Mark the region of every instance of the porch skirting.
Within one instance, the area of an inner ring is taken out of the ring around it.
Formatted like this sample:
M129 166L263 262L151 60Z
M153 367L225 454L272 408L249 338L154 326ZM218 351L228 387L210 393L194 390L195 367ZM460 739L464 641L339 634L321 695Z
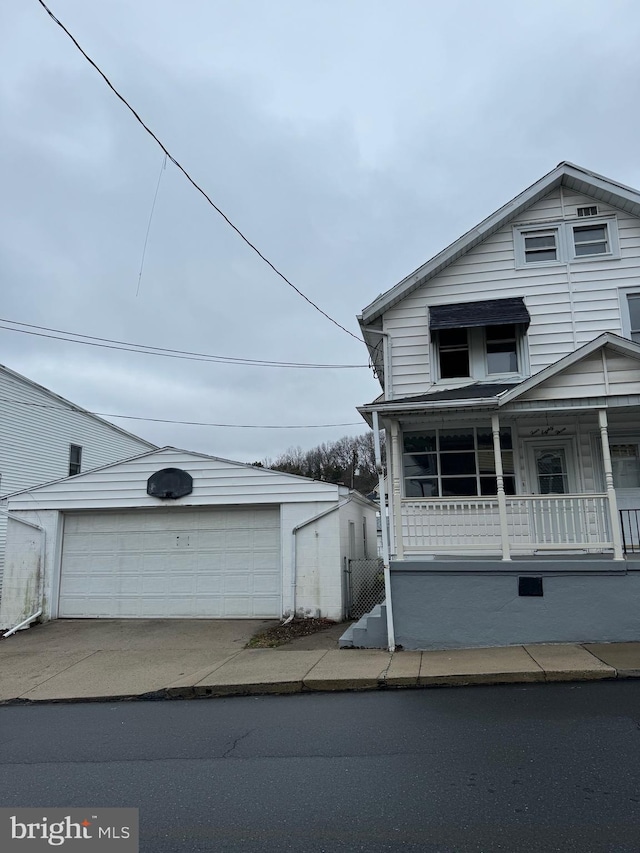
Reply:
M401 561L391 564L391 583L396 643L407 649L447 649L543 643L640 641L640 570L634 570L634 563L622 563L605 558L573 557L524 559L507 564L498 559L467 559ZM520 594L531 590L531 585L520 578L542 578L532 584L537 595Z

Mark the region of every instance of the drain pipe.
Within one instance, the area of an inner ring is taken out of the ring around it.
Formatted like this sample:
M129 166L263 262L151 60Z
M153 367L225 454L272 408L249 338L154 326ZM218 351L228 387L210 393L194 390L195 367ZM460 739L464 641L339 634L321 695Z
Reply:
M40 567L38 583L38 601L42 605L43 595L43 584L46 549L46 531L42 526L24 519L18 516L12 515L8 511L0 507L0 514L6 516L8 520L15 521L39 531L41 535L40 562ZM18 630L21 627L29 623L42 614L42 607L37 613L22 622L17 626L3 635L6 637Z
M297 561L296 535L299 530L320 519L336 511L351 501L351 497L348 497L337 504L300 523L292 529L291 546L291 614L290 619L295 618L296 608Z
M43 613L42 608L34 614L21 622L3 634L3 637L6 638L10 636L15 633L23 627L26 626L37 618Z
M379 479L379 495L380 503L384 577L388 646L390 652L395 652L395 634L393 618L393 611L391 593L389 543L384 474L381 455L378 412L374 409L373 414L375 460Z

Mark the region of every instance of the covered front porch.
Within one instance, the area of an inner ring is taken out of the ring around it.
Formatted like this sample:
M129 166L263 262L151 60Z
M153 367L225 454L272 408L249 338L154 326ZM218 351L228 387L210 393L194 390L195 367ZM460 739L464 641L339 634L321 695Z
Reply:
M404 412L383 421L387 436L389 503L389 551L392 562L447 556L488 557L509 561L515 558L561 555L605 555L618 562L639 546L640 531L633 511L640 506L640 409L633 405L584 405L582 401L561 401L534 408L514 403L497 411L484 405L454 411Z

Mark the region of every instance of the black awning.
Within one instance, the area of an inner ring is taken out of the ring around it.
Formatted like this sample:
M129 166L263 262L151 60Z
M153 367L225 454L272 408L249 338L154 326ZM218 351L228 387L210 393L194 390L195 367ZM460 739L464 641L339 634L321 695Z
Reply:
M429 308L429 326L431 330L510 324L530 324L530 317L522 297L511 298L434 306Z

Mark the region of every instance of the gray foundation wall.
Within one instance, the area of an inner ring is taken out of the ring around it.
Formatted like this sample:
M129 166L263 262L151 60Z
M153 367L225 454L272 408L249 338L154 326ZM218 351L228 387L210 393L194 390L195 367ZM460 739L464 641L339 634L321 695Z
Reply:
M497 646L533 643L640 641L640 571L628 570L627 564L602 561L559 560L544 564L544 570L533 561L514 562L507 570L504 563L485 561L470 564L465 561L446 564L395 562L391 567L391 583L396 642L406 649L444 649ZM519 577L531 575L542 578L543 597L519 596Z

